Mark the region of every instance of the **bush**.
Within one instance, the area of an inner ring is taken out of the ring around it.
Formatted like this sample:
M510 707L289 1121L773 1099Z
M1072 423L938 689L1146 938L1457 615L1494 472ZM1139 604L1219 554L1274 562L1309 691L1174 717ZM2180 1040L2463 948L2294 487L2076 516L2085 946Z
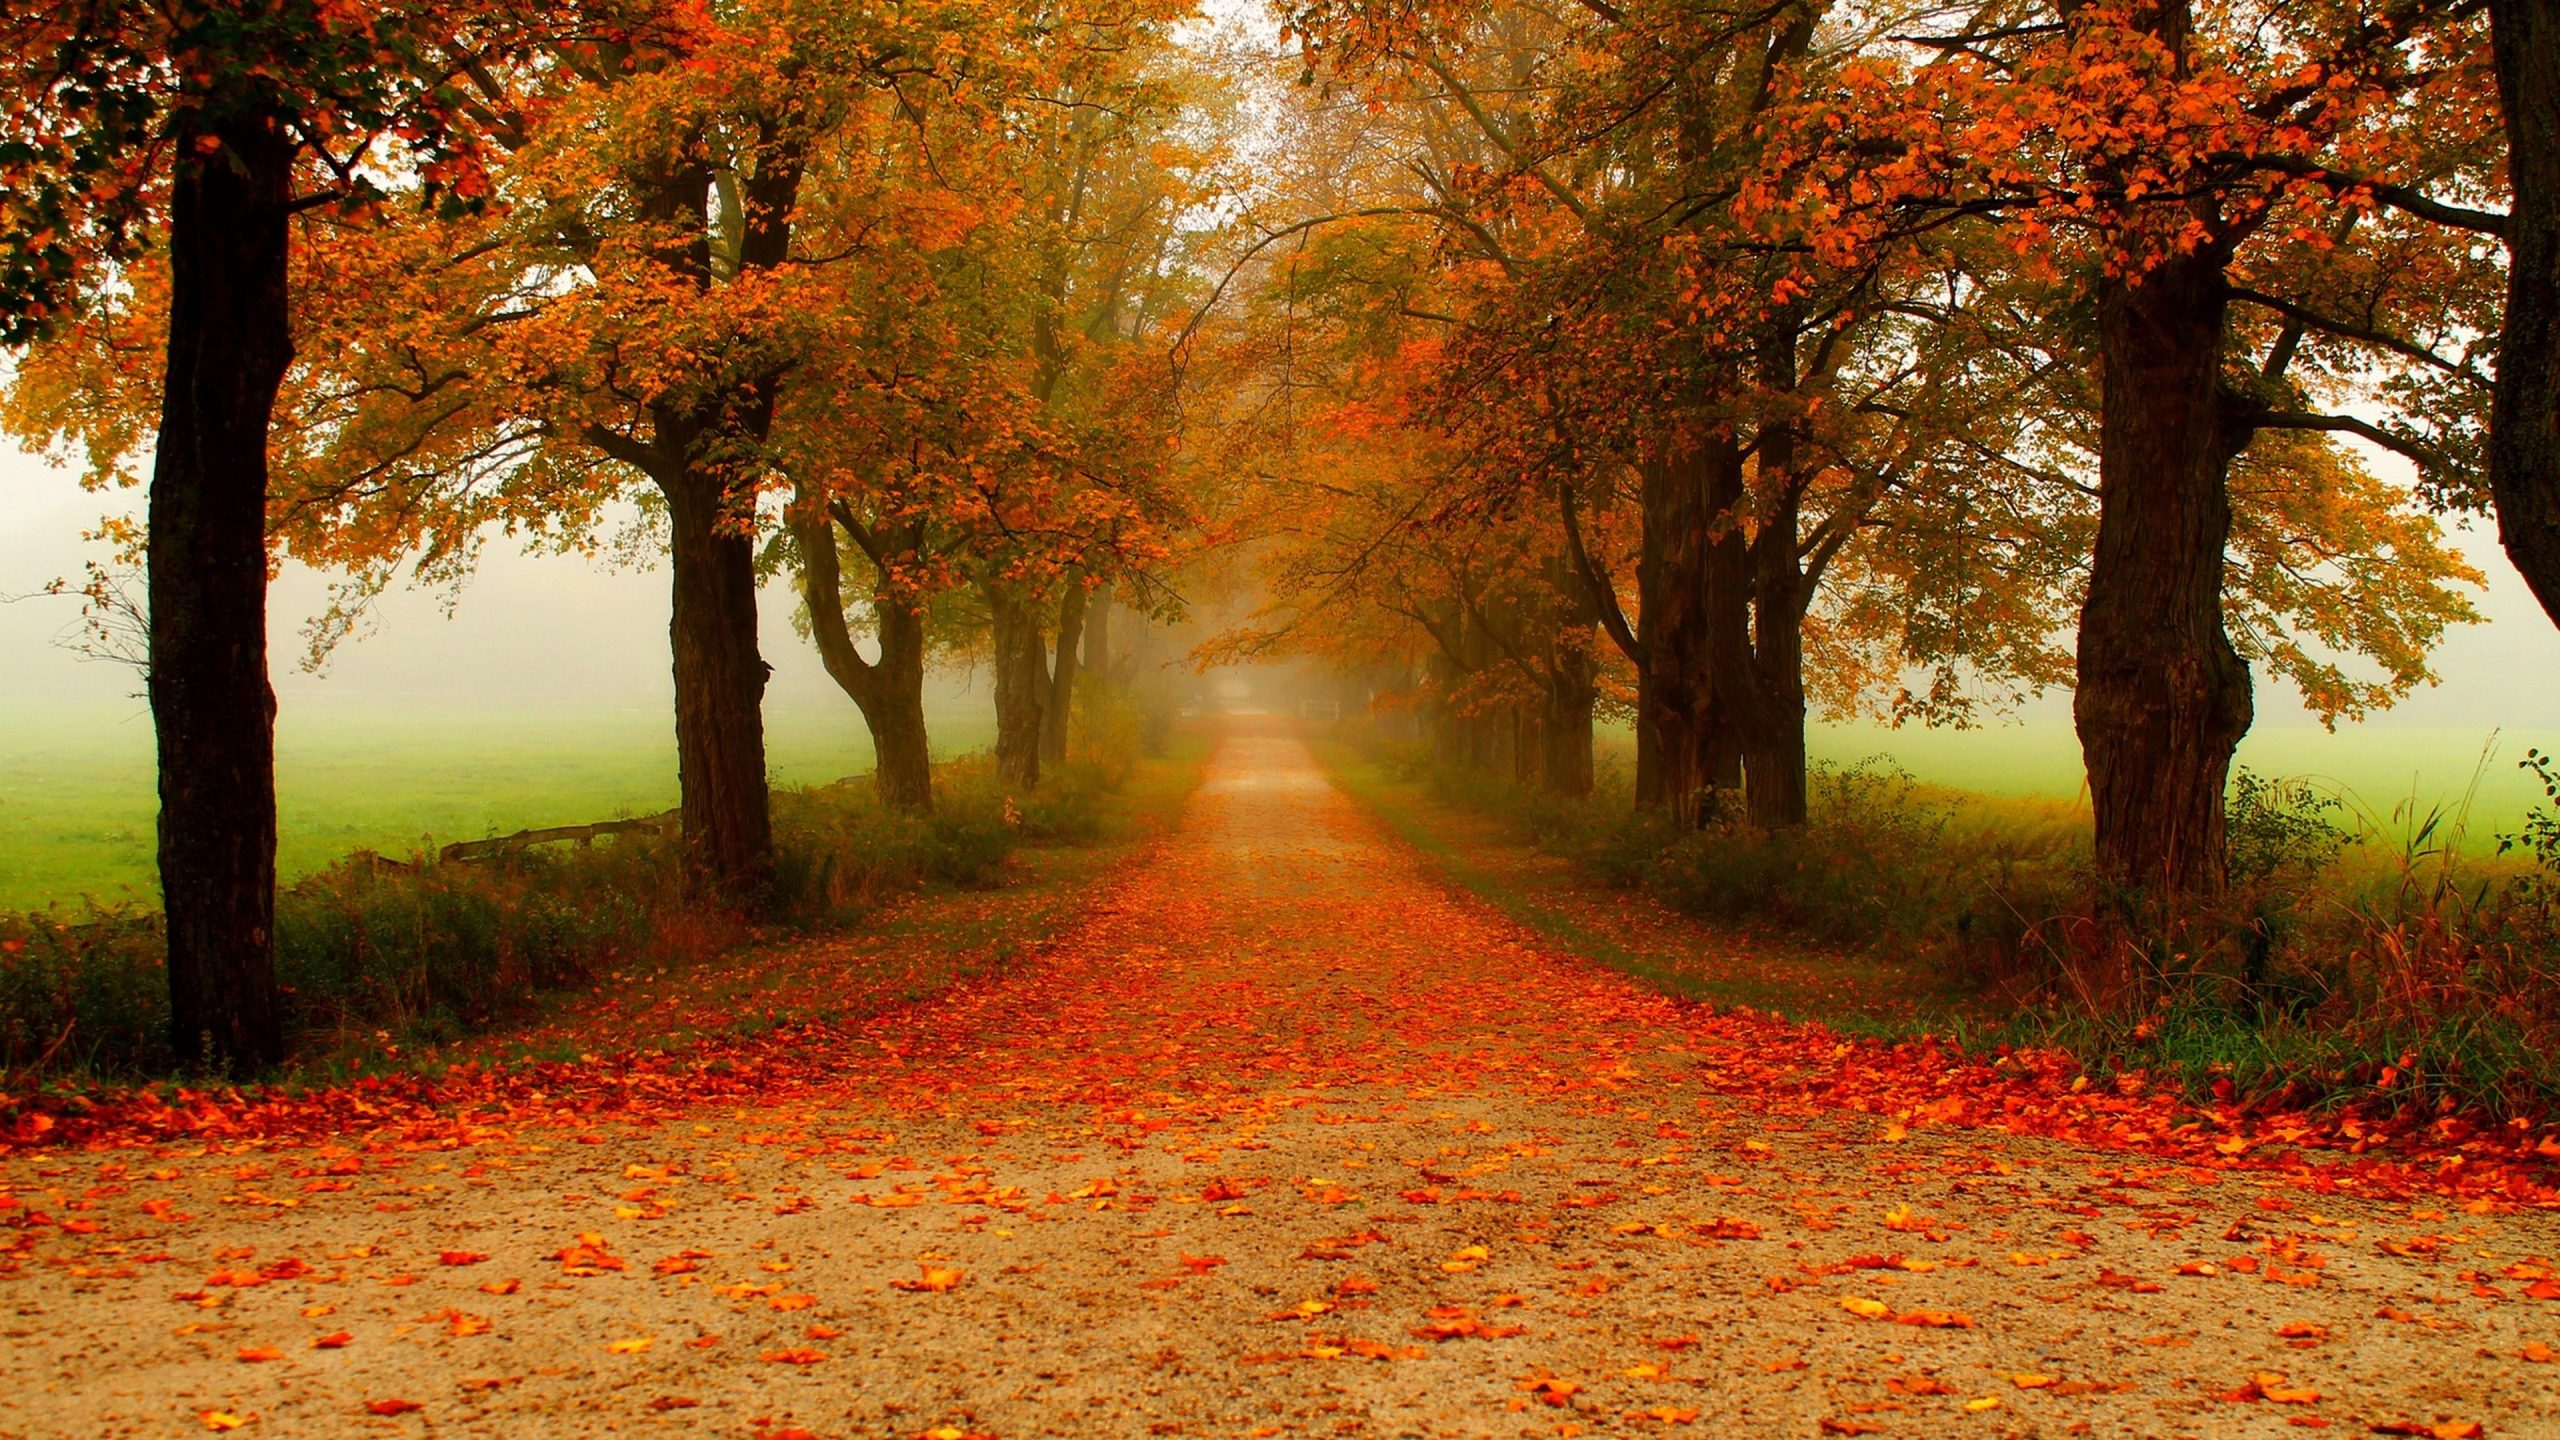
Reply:
M2228 812L2230 890L2170 934L2134 936L2144 966L2131 1003L2096 1009L2069 979L2100 939L2085 809L1933 792L1883 761L1813 771L1807 825L1773 836L1727 820L1691 830L1634 809L1622 780L1581 801L1527 791L1497 776L1436 766L1410 746L1379 755L1392 770L1424 778L1438 797L1496 815L1609 885L1645 890L1680 911L1719 921L1774 927L1844 948L1879 946L1935 960L1955 983L1992 999L2000 1019L1969 1042L2064 1046L2095 1068L2160 1068L2204 1089L2220 1082L2254 1095L2283 1090L2297 1101L2387 1091L2396 1101L2461 1104L2499 1115L2560 1105L2560 761L2533 751L2523 763L2542 780L2547 800L2489 861L2459 845L2460 815L2410 811L2396 855L2374 844L2377 824L2352 822L2342 801L2302 782L2235 773Z
M682 964L703 960L754 936L744 920L686 900L675 837L641 832L578 847L513 849L470 862L395 861L360 853L279 892L276 961L289 1026L299 1034L383 1030L417 1041L445 1041L528 1010L543 992L575 987L625 963ZM1076 759L1019 801L1005 796L984 756L938 768L936 812L920 817L885 810L867 780L775 792L776 918L783 926L833 926L927 882L972 887L993 881L1018 843L1092 840L1104 829L1104 798L1131 773L1140 734L1133 710L1106 700ZM164 947L156 913L97 912L0 916L0 1076L168 1074L180 1066L167 1052Z

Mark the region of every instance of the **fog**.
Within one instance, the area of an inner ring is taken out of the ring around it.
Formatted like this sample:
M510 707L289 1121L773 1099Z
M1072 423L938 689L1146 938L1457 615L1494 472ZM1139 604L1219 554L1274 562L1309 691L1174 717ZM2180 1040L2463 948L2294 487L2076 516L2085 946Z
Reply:
M343 716L631 717L668 715L672 694L667 645L667 577L657 569L619 569L573 557L528 556L497 542L459 595L395 588L378 601L369 623L316 673L299 668L305 621L325 603L326 578L289 565L272 594L275 684L287 734ZM104 552L78 538L107 511L138 508L140 492L84 493L73 471L12 449L0 454L0 595L22 597L0 606L0 769L40 740L54 753L72 729L115 748L147 743L148 724L129 668L87 659L58 642L78 629L79 601L31 594ZM2485 521L2456 536L2490 583L2478 602L2487 622L2453 632L2435 656L2442 682L2331 742L2314 739L2317 723L2282 686L2261 680L2257 732L2286 754L2361 753L2400 739L2447 752L2428 768L2431 782L2458 784L2491 731L2504 732L2503 758L2560 739L2560 640L2497 547ZM1946 737L1830 729L1829 747L1901 753L1916 770L1976 784L2008 748L2040 757L2011 788L2069 791L2068 694L2043 696L1987 734ZM774 671L767 712L779 725L842 724L858 736L858 719L789 622L795 602L782 584L767 585L763 610L764 649ZM929 708L949 716L987 706L985 692L964 676L936 678Z

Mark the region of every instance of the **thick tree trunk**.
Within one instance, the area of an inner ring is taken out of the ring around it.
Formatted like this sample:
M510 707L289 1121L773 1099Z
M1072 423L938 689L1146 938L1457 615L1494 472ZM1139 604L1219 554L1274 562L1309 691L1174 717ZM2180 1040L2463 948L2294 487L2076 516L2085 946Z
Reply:
M997 772L1002 783L1015 790L1030 790L1038 784L1049 675L1045 641L1039 623L1038 608L995 587L986 591L992 618Z
M2224 880L2224 796L2232 754L2252 719L2249 672L2224 629L2222 587L2230 514L2224 474L2234 448L2221 396L2224 307L2219 257L2208 247L2163 261L2134 284L2107 280L2099 304L2102 386L2099 527L2079 638L2075 723L2085 752L2096 824L2096 855L2102 880L2149 925L2174 924L2185 902L2215 895Z
M824 522L793 525L812 633L825 668L862 713L875 750L875 790L886 808L909 813L929 813L933 807L929 745L922 700L925 640L922 614L897 597L887 594L885 584L875 585L872 597L880 657L875 663L861 658L844 613L841 574L833 531Z
M2490 486L2505 550L2551 618L2560 623L2560 0L2491 0L2490 11L2499 93L2506 122L2512 202L2507 223L2508 285L2488 448Z
M671 625L682 828L689 879L703 894L752 910L769 902L774 862L761 702L769 673L758 644L754 541L737 519L722 482L686 467L661 479L670 519L673 602Z
M267 437L275 397L293 354L288 315L288 216L295 145L277 117L254 117L216 128L209 137L183 120L171 146L176 160L169 229L172 290L162 417L148 502L149 691L158 751L158 858L165 907L170 1043L176 1061L245 1073L281 1061L285 1041L273 960L276 811L273 762L274 703L266 662L266 552Z
M1578 645L1569 641L1559 646L1545 708L1538 727L1542 750L1538 765L1538 781L1548 792L1577 798L1589 795L1593 787L1593 723L1596 687L1590 627L1583 627Z
M887 678L878 704L865 712L876 754L875 787L885 807L909 813L929 813L934 807L929 739L922 696L923 617L910 610L896 609L881 618L881 669L897 671Z
M1740 459L1729 437L1684 420L1642 470L1643 535L1638 577L1645 655L1639 674L1639 743L1638 806L1663 809L1689 824L1703 819L1713 791L1739 787L1741 754L1717 705L1714 680L1720 611L1748 594L1716 581L1719 562L1731 567L1733 555L1718 556L1711 520L1739 484Z
M1061 598L1054 666L1046 692L1041 735L1041 758L1046 765L1063 765L1066 759L1073 698L1088 598L1081 584L1070 581L1066 594Z

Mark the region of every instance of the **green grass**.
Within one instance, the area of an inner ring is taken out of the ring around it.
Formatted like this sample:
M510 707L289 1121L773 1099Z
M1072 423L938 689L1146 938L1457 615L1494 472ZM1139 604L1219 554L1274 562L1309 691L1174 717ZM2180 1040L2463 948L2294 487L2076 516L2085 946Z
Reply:
M1509 919L1573 952L1681 999L1752 1008L1799 1020L1818 1021L1841 1033L1894 1038L1946 1032L1967 1020L1963 997L1909 955L1810 946L1774 933L1709 938L1704 924L1634 925L1616 896L1569 867L1544 863L1504 817L1434 796L1432 785L1336 741L1315 747L1329 775L1402 841L1423 855L1446 880L1496 907Z
M2365 840L2249 878L2182 943L2196 945L2140 1004L2094 1013L2069 990L2070 938L2089 904L2085 802L1924 786L1827 781L1835 792L1806 831L1775 841L1713 829L1676 837L1627 814L1623 788L1584 804L1558 802L1494 779L1340 744L1324 752L1339 781L1452 881L1565 947L1672 994L1752 1007L1884 1039L1932 1035L1978 1055L2006 1046L2062 1049L2095 1079L2141 1071L2205 1094L2433 1115L2438 1105L2493 1122L2560 1115L2560 983L2546 881L2524 857L2484 855L2477 807L2463 844L2416 813L2321 812ZM2248 988L2242 963L2254 925L2275 927L2261 991ZM2006 913L2027 928L2013 941L1999 921Z
M2345 726L2335 733L2306 725L2260 727L2243 739L2236 763L2267 777L2301 778L2342 797L2377 830L2392 830L2395 810L2470 807L2460 847L2475 852L2494 850L2498 833L2515 830L2541 797L2538 785L2515 764L2530 746L2560 752L2560 727L2527 727L2504 730L2399 726L2387 717L2365 726ZM1962 730L1895 729L1869 724L1811 726L1808 741L1811 758L1844 766L1881 755L1963 809L1991 816L2078 816L2084 825L2088 811L2081 751L2068 721L2042 721ZM1603 756L1632 769L1632 733L1621 727L1602 731Z
M671 716L637 711L454 713L320 711L279 717L279 869L288 883L360 849L400 857L426 846L539 826L583 823L666 810L677 802ZM103 904L156 903L152 838L157 810L149 721L138 702L129 708L75 715L0 713L0 912L95 900ZM768 716L769 767L777 785L817 784L869 771L872 753L858 715L848 703L837 713L782 711ZM991 743L992 720L974 709L931 716L937 757L966 753Z

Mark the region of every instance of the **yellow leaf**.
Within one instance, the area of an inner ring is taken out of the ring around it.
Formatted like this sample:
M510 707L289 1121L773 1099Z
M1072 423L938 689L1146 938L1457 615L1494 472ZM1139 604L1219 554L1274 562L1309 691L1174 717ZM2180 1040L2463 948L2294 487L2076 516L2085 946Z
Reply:
M1853 1296L1842 1299L1842 1308L1863 1318L1878 1319L1886 1317L1890 1312L1890 1307L1884 1303L1870 1298Z
M606 1348L610 1354L637 1354L648 1350L653 1342L653 1337L636 1337L610 1342Z

